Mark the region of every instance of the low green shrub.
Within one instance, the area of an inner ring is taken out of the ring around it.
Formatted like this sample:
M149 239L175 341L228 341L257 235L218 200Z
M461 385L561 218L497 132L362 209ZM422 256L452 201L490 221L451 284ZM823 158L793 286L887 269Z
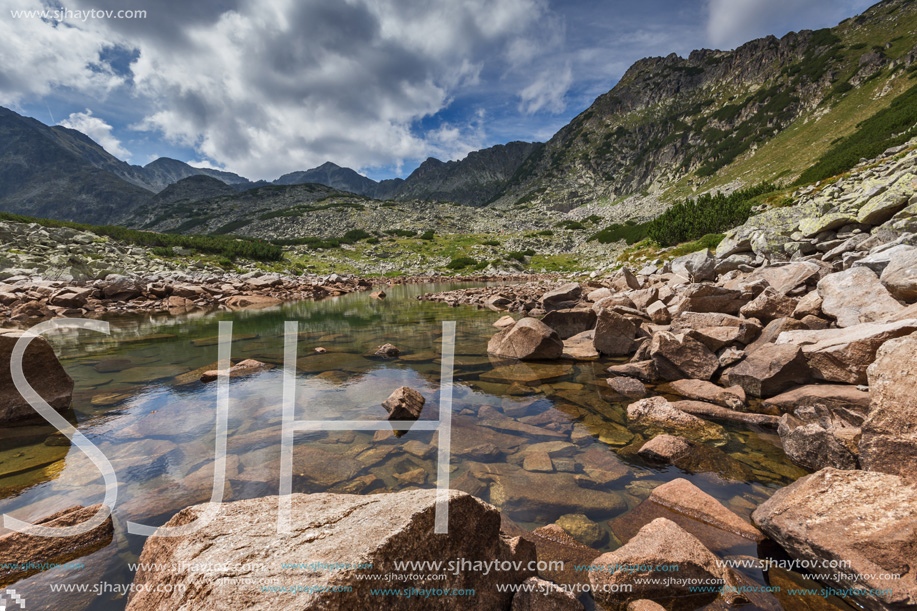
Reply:
M762 183L755 186L736 191L728 195L720 193L714 195L704 194L694 199L687 199L672 206L659 216L649 222L646 233L648 237L661 246L666 247L698 239L708 234L717 234L743 223L748 219L756 199L760 196L775 191L776 187L769 183Z
M477 265L478 262L474 259L470 257L464 256L454 258L446 265L447 269L453 270L457 270L464 269L468 267Z

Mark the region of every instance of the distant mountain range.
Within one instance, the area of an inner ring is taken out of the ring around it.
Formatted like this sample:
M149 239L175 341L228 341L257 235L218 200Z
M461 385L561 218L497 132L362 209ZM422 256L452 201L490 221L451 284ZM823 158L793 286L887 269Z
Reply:
M174 159L161 158L141 168L119 161L82 133L58 126L53 128L0 107L0 209L30 215L102 223L137 217L155 221L158 207L180 212L184 202L215 200L257 188L286 189L252 192L279 200L292 211L299 193L318 198L320 192L287 187L322 184L321 194L343 191L378 200L441 200L470 206L525 207L565 211L588 203L609 204L638 192L669 200L694 193L765 181L792 182L805 170L835 155L846 139L865 138L859 126L888 108L911 107L917 80L917 0L885 0L832 28L757 39L730 51L698 50L683 58L674 55L638 60L612 88L545 143L512 142L477 151L458 161L426 160L405 179L376 181L330 162L313 169L287 174L272 182L254 182L232 173L194 167ZM911 123L899 111L882 138L896 139L917 133L917 110Z
M114 157L87 136L75 130L58 126L51 127L0 106L0 210L28 215L94 223L106 223L129 216L132 211L142 205L161 206L184 200L196 201L269 185L283 186L317 184L375 199L439 199L469 205L483 205L498 193L536 144L516 142L473 152L465 160L444 162L430 158L405 180L395 179L377 182L354 171L329 162L313 169L286 174L271 183L251 180L230 172L194 167L176 159L160 158L142 167L128 164Z

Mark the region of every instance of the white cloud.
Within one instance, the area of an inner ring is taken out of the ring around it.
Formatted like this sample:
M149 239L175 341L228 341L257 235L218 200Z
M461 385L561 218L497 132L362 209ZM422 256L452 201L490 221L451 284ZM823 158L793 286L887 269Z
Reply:
M0 57L4 58L0 79L0 105L16 105L28 96L39 97L47 95L55 88L70 88L99 97L105 96L113 89L123 83L123 78L113 72L109 66L99 62L99 51L110 43L110 39L101 31L88 24L57 23L34 16L14 18L10 11L40 11L48 7L38 0L0 0Z
M459 89L478 86L484 64L519 38L529 34L545 8L541 0L510 0L496 4L483 0L452 2L357 1L349 3L275 0L268 5L251 3L225 13L212 25L185 27L186 45L163 45L154 41L140 42L140 56L131 66L138 95L156 102L157 109L134 127L160 133L173 143L191 146L201 155L245 176L270 178L282 173L318 165L327 160L359 169L393 164L432 155L450 158L463 155L482 141L474 126L449 125L421 133L414 123L447 107Z
M129 160L132 155L112 133L112 126L92 114L91 110L87 108L84 112L71 113L68 118L60 122L61 126L80 131L102 146L109 153L122 160Z
M542 71L537 79L520 92L520 110L530 115L541 110L545 110L556 113L562 112L566 107L565 96L573 81L573 73L569 64L558 71L552 70Z
M771 34L781 36L790 30L815 29L834 26L846 17L866 9L872 4L874 0L708 0L708 16L707 31L709 43L718 48L733 48L753 39Z

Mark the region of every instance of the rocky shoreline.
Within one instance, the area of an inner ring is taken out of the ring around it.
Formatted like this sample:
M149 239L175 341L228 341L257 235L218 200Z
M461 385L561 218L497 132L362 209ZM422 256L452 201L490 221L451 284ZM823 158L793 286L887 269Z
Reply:
M520 318L504 316L488 346L489 355L525 361L593 360L602 356L628 360L608 368L608 387L626 401L628 422L653 436L637 452L647 460L684 467L722 443L723 433L716 420L776 427L785 452L794 463L814 473L793 483L754 511L755 525L797 559L813 562L849 561L852 570L824 580L829 586L857 591L856 601L869 609L908 608L917 603L910 535L917 522L914 474L917 470L917 412L913 397L917 341L917 235L880 226L870 234L850 233L844 258L819 252L786 260L779 256L737 259L732 247L718 257L704 250L666 262L656 261L635 273L625 267L609 277L578 283L537 283L465 289L421 296L425 299L521 314ZM604 561L634 560L622 552L632 547L644 553L655 544L641 532ZM680 535L665 524L654 526L664 541L678 541ZM906 575L890 589L883 589L879 573ZM609 608L623 608L626 599L599 598ZM648 385L657 385L655 391L680 397L678 401L652 395ZM668 605L670 592L646 596ZM856 519L856 537L840 525ZM675 558L677 551L660 551L659 560Z
M55 317L96 317L140 313L159 313L179 315L195 310L263 308L275 306L285 302L323 299L385 286L444 282L491 283L518 282L533 279L531 275L482 275L447 277L433 276L378 278L364 278L334 274L326 276L296 276L255 271L244 274L173 274L128 276L120 274L109 274L105 278L91 281L68 281L21 275L9 276L0 282L0 319L22 324ZM535 277L542 278L554 277L546 274Z

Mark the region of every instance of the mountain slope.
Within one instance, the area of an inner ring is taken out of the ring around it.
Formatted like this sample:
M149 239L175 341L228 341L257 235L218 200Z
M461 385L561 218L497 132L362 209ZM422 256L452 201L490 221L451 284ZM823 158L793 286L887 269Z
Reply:
M170 185L188 177L201 175L212 177L226 184L233 185L244 188L254 186L249 179L240 176L234 173L204 168L195 168L184 162L177 160L163 157L155 160L142 168L142 172L154 191L158 192Z
M540 143L521 142L517 141L472 152L462 160L445 162L432 158L426 160L401 184L395 193L394 198L400 200L420 199L427 200L445 200L467 205L478 206L485 205L506 187L507 182L531 154L540 147Z
M137 185L143 183L142 175L135 173L130 165L116 159L80 132L62 127L49 127L33 119L23 117L12 111L0 107L0 210L34 216L98 223L108 222L116 213L132 211L146 201L153 193Z
M360 174L349 168L341 167L331 162L326 162L320 166L307 170L288 173L273 181L274 185L291 185L311 183L321 184L339 190L357 194L371 196L378 187L377 182Z
M631 67L613 89L601 97L524 162L500 198L500 205L546 205L565 211L592 201L607 202L641 192L660 193L672 189L684 194L725 184L729 179L748 183L749 176L731 170L748 159L752 166L757 152L793 126L804 135L792 143L806 150L786 150L773 156L772 172L756 172L754 177L790 180L817 160L830 143L818 140L820 146L805 146L805 134L827 115L845 115L842 128L848 131L886 105L910 84L917 40L917 3L912 0L889 0L876 5L859 16L830 29L790 33L782 38L768 37L752 41L732 51L694 50L687 59L674 55L640 60ZM872 104L854 107L844 102L866 89L872 90Z

